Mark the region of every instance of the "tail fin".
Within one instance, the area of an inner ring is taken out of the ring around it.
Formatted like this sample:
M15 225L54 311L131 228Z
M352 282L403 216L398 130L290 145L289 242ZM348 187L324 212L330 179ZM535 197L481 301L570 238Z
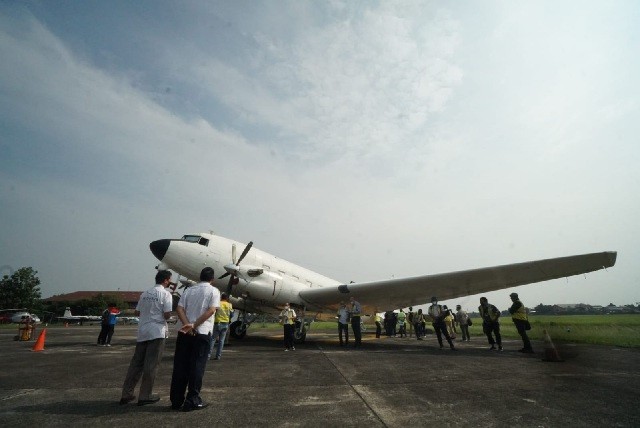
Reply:
M63 317L71 317L72 315L70 309L70 307L66 307L65 310Z

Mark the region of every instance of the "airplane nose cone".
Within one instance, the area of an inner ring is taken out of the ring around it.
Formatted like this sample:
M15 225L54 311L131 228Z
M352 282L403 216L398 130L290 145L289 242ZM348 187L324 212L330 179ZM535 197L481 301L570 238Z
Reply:
M153 254L158 260L162 261L167 251L171 241L170 239L160 239L162 240L157 240L150 243L150 249Z

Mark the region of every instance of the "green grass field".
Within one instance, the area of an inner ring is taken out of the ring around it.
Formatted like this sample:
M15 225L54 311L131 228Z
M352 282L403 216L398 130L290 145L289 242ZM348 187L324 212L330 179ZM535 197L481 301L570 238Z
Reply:
M565 342L620 346L621 347L640 347L640 314L624 314L622 315L565 315L561 316L547 315L535 315L528 317L533 328L527 333L532 340L543 340L543 330L546 329L554 342ZM501 335L508 338L520 338L510 318L504 316L501 320ZM474 324L470 329L471 336L483 335L481 319L473 319Z
M621 315L564 315L560 316L548 315L534 315L529 317L533 328L527 333L534 340L543 340L543 330L546 329L554 342L565 342L620 346L621 347L640 347L640 314L623 314ZM501 334L507 338L520 338L510 318L505 316L501 321ZM314 322L311 328L311 332L318 330L337 330L335 322ZM481 319L473 318L474 325L469 329L472 337L483 336ZM282 327L278 324L266 323L267 324L255 323L251 329L277 329ZM367 332L375 331L375 325L370 323L365 324Z
M558 341L606 345L613 345L623 347L640 347L640 314L622 314L618 315L567 315L563 316L541 315L529 316L532 329L528 334L534 339L542 340L543 330L547 330L553 341ZM506 337L520 337L510 319L504 319L501 323L501 330ZM478 319L478 334L482 334L480 320Z

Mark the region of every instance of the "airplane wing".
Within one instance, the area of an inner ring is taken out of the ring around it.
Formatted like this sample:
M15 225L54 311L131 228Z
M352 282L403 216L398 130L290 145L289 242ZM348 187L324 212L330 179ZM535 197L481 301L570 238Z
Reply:
M440 301L532 283L587 273L614 266L617 256L617 252L601 252L520 263L424 276L351 284L311 289L300 292L300 297L313 306L324 308L335 308L339 301L348 299L352 296L361 303L367 313L374 311L378 312L429 303L432 296L437 296Z
M55 317L59 320L66 321L101 321L101 317L99 316L87 316L73 315L71 316L61 316Z

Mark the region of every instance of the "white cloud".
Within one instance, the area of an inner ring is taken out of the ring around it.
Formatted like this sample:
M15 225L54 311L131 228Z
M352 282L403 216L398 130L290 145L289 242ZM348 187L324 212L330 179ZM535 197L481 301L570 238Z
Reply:
M344 156L357 157L387 158L406 148L425 144L419 133L424 132L433 114L442 111L453 90L462 78L462 71L451 61L457 42L456 22L444 14L426 15L416 5L399 11L384 6L376 10L366 10L362 17L342 19L313 27L286 40L272 38L265 34L257 34L255 38L262 53L261 59L245 69L225 63L220 58L211 58L192 66L191 77L248 123L256 123L277 130L270 138L263 138L263 143L283 151L283 140L289 157L319 160ZM417 11L425 21L414 20Z

